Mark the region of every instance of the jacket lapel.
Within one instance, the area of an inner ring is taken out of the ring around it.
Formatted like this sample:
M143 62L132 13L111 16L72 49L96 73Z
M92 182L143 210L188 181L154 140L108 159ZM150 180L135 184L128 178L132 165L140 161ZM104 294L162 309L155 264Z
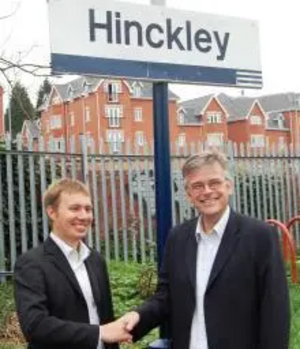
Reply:
M66 278L70 283L76 292L78 292L84 299L81 289L73 271L69 263L64 255L60 249L50 237L48 237L45 242L44 245L44 249L45 257L55 265L57 269L61 271L66 277Z
M185 253L187 270L189 275L189 279L192 285L193 289L195 289L196 285L196 274L197 252L197 248L196 233L196 229L198 221L198 217L194 219L193 219L186 228L186 233L187 237Z
M211 287L213 283L228 261L233 252L234 249L239 239L239 233L238 215L231 211L227 225L216 256L212 269L207 286L207 291Z

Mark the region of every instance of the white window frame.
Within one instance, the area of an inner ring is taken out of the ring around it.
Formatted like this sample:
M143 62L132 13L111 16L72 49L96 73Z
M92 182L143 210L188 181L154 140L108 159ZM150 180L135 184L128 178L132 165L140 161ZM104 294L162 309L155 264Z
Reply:
M144 133L143 131L138 131L136 132L135 133L135 142L137 146L144 146L145 142L145 138Z
M212 112L207 112L206 119L207 119L207 123L210 124L218 124L222 123L222 116L221 112L218 112L214 111Z
M177 114L177 124L180 125L184 125L185 123L185 113L183 111L179 111Z
M124 132L121 130L106 130L106 142L109 143L109 150L111 150L115 153L117 153L121 151L121 147L123 142L124 142Z
M178 146L180 147L184 147L186 144L186 134L184 133L182 133L178 135L178 139L177 143L178 141Z
M109 102L119 102L119 94L122 93L122 85L121 81L106 81L104 85L104 91L108 94L108 98Z
M87 105L85 108L85 122L89 123L91 120L90 109Z
M72 128L75 124L75 115L73 111L69 113L70 125Z
M250 117L250 121L251 125L262 125L262 120L261 116L257 115L253 115Z
M133 96L138 98L142 96L142 86L139 84L135 84L133 88Z
M261 148L265 147L265 141L266 143L265 136L261 134L251 134L250 142L251 148Z
M143 109L140 107L136 108L134 108L134 121L137 122L142 122L143 120Z
M62 122L61 115L52 115L52 117L51 115L49 119L50 129L52 130L57 129L61 129L62 127Z
M224 143L224 134L222 133L208 133L207 136L207 144L210 146L222 146Z
M116 105L118 106L111 106L109 105L105 107L105 117L109 119L109 127L113 128L117 128L120 127L120 118L124 117L123 116L123 110L122 106Z

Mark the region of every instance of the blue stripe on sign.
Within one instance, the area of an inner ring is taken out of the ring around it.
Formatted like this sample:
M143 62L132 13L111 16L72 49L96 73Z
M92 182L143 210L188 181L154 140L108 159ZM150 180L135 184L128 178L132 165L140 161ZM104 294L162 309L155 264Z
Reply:
M57 74L73 73L83 75L113 76L117 77L147 79L152 80L176 82L190 82L217 85L222 85L237 86L237 78L236 74L239 70L233 69L208 67L202 66L190 66L177 64L159 63L111 59L99 58L83 56L56 54L51 54L52 68L52 73ZM261 74L261 71L247 70L242 71L249 74Z

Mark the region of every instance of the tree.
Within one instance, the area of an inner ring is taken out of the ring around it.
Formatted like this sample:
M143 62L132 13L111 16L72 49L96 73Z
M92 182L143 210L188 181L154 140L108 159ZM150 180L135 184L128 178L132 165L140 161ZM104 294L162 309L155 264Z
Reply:
M37 117L40 117L41 113L39 110L39 107L44 103L45 97L49 95L51 91L52 87L52 86L47 78L43 81L43 82L39 88L37 95L36 112Z
M9 106L6 111L5 116L6 130L10 130L13 138L21 131L23 124L24 120L34 119L35 115L34 107L31 102L28 94L24 86L18 81L14 85L12 89L11 96L9 102Z

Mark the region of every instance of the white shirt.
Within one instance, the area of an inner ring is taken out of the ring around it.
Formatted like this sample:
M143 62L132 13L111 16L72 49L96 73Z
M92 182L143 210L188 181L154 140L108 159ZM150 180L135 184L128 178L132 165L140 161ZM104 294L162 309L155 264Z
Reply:
M199 218L196 230L196 239L198 243L196 269L197 269L196 276L196 304L192 323L189 349L208 349L207 335L206 330L204 308L204 298L208 282L215 258L230 215L230 208L228 206L219 221L215 225L210 233L208 234L203 231L200 216Z
M80 245L78 250L74 248L69 245L55 234L51 231L50 236L52 239L62 251L69 263L73 271L81 289L87 305L89 317L89 324L99 325L100 323L96 305L94 299L93 295L90 281L84 261L87 259L90 254L89 248L80 240ZM101 349L104 347L101 341L96 349ZM76 306L76 304L73 305Z

